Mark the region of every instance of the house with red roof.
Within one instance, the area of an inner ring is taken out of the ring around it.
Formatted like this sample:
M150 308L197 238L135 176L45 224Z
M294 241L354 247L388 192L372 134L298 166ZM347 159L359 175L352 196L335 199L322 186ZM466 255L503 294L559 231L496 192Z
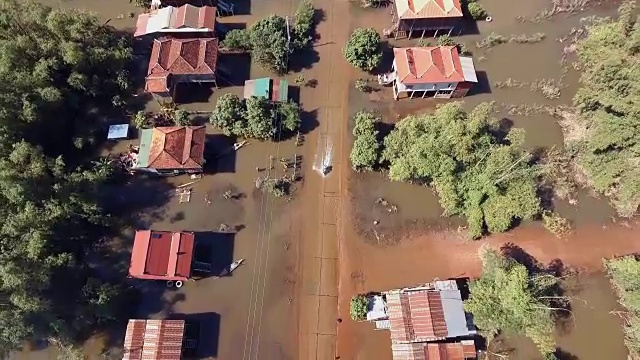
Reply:
M154 40L145 85L145 91L161 97L171 97L177 83L210 83L216 86L216 70L218 54L218 39L210 37L194 38L172 38L167 37Z
M180 281L188 280L191 276L192 265L195 246L195 234L188 232L176 232L145 230L138 230L135 235L128 275L132 278L151 280Z
M451 35L454 29L462 30L463 11L460 0L393 0L394 6L392 13L392 17L393 26L389 29L384 29L384 35L388 37L393 35L396 39L406 37L411 38L414 32L420 33L422 38L428 32L434 32L434 37L437 37L438 33Z
M392 83L393 87L394 98L406 97L413 98L417 96L421 97L452 98L464 97L471 88L473 83L478 82L472 57L459 56L457 46L441 46L439 47L421 47L393 48L394 58L391 73L385 75L380 78L380 83Z
M183 173L193 174L202 173L205 161L204 157L206 134L206 126L173 126L169 127L158 127L141 130L139 149L136 160L131 170L149 172L164 175L175 175Z
M143 13L138 16L134 37L138 37L151 34L173 34L196 33L203 34L210 33L211 36L214 31L216 19L216 8L212 6L206 6L198 7L188 4L186 4L178 7L169 6L153 10L148 13Z

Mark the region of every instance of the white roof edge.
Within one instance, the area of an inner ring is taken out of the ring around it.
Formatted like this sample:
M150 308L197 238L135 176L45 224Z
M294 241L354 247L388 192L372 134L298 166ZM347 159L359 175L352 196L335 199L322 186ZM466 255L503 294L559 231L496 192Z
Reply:
M460 56L460 60L463 74L465 81L470 82L477 83L478 81L476 72L472 57L466 57Z

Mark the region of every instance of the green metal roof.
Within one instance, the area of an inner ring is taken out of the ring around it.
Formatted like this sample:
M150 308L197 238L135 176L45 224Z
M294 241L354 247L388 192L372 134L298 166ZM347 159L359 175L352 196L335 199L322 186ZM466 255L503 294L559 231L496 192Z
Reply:
M271 83L271 79L269 78L261 78L259 79L255 79L254 90L253 96L266 97L268 100L269 98Z
M276 101L285 102L288 100L288 81L284 80L280 79L282 80L279 80L279 90L277 94L277 99L275 94L274 93L274 98L276 98Z
M139 168L145 168L149 166L149 159L150 151L152 143L153 129L145 129L141 131L138 159L136 167Z

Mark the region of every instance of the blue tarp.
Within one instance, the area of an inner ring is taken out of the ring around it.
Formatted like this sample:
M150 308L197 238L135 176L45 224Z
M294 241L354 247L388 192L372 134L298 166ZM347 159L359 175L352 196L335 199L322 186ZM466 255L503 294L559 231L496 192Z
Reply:
M115 124L117 125L112 125L109 127L107 139L116 139L127 138L128 134L129 124Z

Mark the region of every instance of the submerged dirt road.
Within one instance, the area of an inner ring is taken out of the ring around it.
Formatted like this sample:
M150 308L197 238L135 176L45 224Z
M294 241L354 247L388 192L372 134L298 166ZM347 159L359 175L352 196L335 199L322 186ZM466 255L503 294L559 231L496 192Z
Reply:
M347 1L317 0L313 2L323 20L319 24L317 30L319 37L314 48L321 60L305 75L318 81L317 88L301 91L301 101L304 108L317 114L318 129L307 137L308 144L306 158L311 160L306 172L305 188L302 198L299 253L300 269L297 287L298 311L298 359L313 360L335 359L338 294L337 289L339 243L338 239L341 226L341 196L344 190L342 178L350 169L342 147L347 129L349 76L350 69L343 58L341 49L348 39L349 30L348 16L351 4ZM331 171L325 178L314 168L321 167L323 160L332 166Z

